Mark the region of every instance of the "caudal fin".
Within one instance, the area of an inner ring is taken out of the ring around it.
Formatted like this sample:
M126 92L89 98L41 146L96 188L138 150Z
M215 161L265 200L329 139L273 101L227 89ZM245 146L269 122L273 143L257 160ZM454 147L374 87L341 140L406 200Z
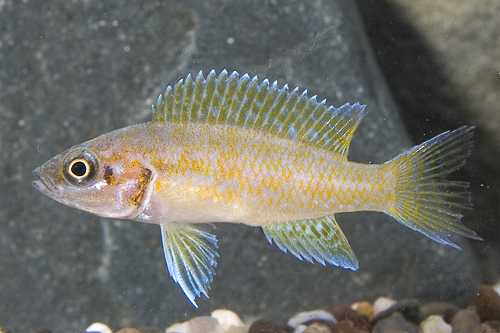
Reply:
M472 207L468 182L444 180L444 176L458 169L465 164L465 160L471 153L472 145L473 127L465 126L453 131L447 131L431 139L404 152L385 164L392 164L396 180L396 190L395 201L387 213L404 225L423 234L436 241L460 249L449 238L451 234L455 233L472 239L481 240L474 231L470 230L461 223L462 216L461 211Z

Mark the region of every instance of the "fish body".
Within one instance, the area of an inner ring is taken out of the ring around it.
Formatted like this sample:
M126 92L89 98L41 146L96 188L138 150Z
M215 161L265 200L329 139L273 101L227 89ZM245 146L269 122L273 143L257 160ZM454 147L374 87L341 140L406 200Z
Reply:
M194 80L190 76L166 90L153 107L153 121L116 130L71 148L33 171L37 179L32 184L41 192L60 202L105 217L126 219L160 224L165 255L169 272L195 306L195 298L207 294L218 256L215 236L191 224L195 223L230 222L262 227L268 240L301 259L331 264L355 270L359 267L355 256L334 217L334 213L357 211L381 211L393 216L397 221L441 243L457 247L448 238L453 232L479 240L476 234L460 222L460 210L471 207L466 182L444 180L443 176L459 168L471 151L472 126L442 134L405 152L383 164L364 164L348 161L347 152L352 135L365 113L365 107L357 103L334 108L287 87L279 88L275 84L223 71L218 77L213 70L206 78L200 73Z

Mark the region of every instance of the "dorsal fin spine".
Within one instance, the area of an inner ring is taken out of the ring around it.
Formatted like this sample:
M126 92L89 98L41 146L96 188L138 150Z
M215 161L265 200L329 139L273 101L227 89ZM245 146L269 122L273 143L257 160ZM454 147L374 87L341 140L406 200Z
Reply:
M193 99L194 87L192 78L191 74L188 74L184 82L183 87L183 91L182 106L181 110L180 117L179 116L181 122L186 122L190 121L191 109L193 105Z
M220 109L223 102L223 97L225 93L227 86L226 82L228 78L227 71L223 70L219 75L217 79L218 83L215 86L215 90L211 102L208 113L209 113L207 121L210 123L216 123L217 120L220 113Z
M297 133L299 141L304 139L305 130L306 131L307 129L305 124L309 123L309 118L305 119L304 114L304 110L307 103L307 95L304 93L308 93L306 89L298 98L298 102L296 106L298 113L300 116L295 119L294 124L297 129Z
M236 76L234 86L234 91L231 99L227 101L229 104L228 114L224 123L226 124L231 123L237 123L239 116L241 108L241 100L240 89L244 88L248 83L243 77L239 79Z
M311 115L305 119L306 121L303 126L305 130L303 137L309 137L313 140L319 142L319 129L315 126L321 118L324 112L317 112L322 107L314 100L312 98L308 99L303 112L304 114ZM327 124L319 124L323 126ZM304 98L308 98L305 95Z
M215 86L216 74L215 70L211 70L206 79L204 85L205 88L200 107L200 121L207 121L210 111L209 111L215 90Z
M203 90L204 86L203 81L203 75L201 70L196 77L194 83L193 101L190 113L190 119L196 119L198 118L200 113L203 109L200 108L203 96Z
M229 77L226 83L227 87L221 107L220 115L218 119L224 123L227 123L229 117L231 113L233 105L232 106L233 97L237 89L239 76L237 72L233 72Z
M164 96L165 102L164 104L165 116L164 115L165 120L170 120L169 117L169 113L168 115L167 110L172 110L173 108L174 101L173 98L173 88L169 86L169 87L166 88Z
M287 89L284 88L283 90L279 91L275 102L270 111L274 116L272 118L272 123L270 127L270 131L275 134L280 133L283 129L283 125L289 113L285 110L284 106L286 102L286 95Z
M175 86L173 90L174 94L172 118L173 123L179 123L181 119L180 114L182 107L183 88L183 84L184 80L180 79L178 82Z
M274 83L270 88L271 91L268 94L263 103L261 110L262 116L258 118L262 118L261 125L259 128L262 128L264 125L272 122L272 118L270 118L275 116L276 115L271 112L270 111L275 103L278 90L276 85Z
M294 125L294 121L288 121L295 115L291 112L289 112L284 124L287 124L286 129L283 130L286 130L287 135L296 140L298 140L297 129ZM298 102L298 91L299 93L298 87L295 87L288 97L284 107L287 110L294 110Z
M258 87L258 81L256 76L254 77L253 77L248 87L247 91L241 112L243 112L245 117L244 126L252 127L253 121L254 121L252 112L248 111L252 109L254 102L254 100L258 92L257 85Z
M244 74L238 82L237 88L235 94L235 98L233 102L233 110L230 116L233 123L243 123L245 118L245 113L242 111L244 106L245 98L247 94L248 89L250 81L250 78L248 74Z

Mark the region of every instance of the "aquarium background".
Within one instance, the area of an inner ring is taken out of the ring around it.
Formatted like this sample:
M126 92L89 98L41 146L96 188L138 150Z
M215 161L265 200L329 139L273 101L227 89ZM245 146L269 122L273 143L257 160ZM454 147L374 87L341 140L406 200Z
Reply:
M0 1L0 325L19 331L81 331L91 323L99 320L117 329L127 326L165 326L219 308L229 308L243 316L255 316L283 322L295 312L383 296L418 299L422 301L444 300L467 306L479 282L496 283L500 275L500 230L497 217L500 131L500 28L497 21L500 3L493 1L422 1L417 4L409 0L360 1L138 1L59 1ZM169 276L162 253L159 226L100 218L62 205L40 194L31 185L32 169L68 147L120 127L150 120L150 106L165 87L188 74L226 68L302 89L337 106L347 102L367 103L368 114L353 137L349 158L361 162L382 163L407 148L444 131L464 125L477 125L475 149L466 166L451 177L470 181L475 207L462 221L486 240L482 243L454 237L463 251L440 245L378 213L341 214L337 218L359 259L360 269L356 272L302 262L267 242L261 230L239 225L217 224L220 257L209 299L200 299L195 310Z

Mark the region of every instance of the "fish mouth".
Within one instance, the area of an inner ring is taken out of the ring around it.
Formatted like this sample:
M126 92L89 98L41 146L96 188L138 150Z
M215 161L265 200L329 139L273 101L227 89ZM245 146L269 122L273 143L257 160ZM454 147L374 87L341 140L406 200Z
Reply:
M40 167L37 167L34 171L33 169L33 174L37 179L33 181L32 180L32 185L39 191L43 193L47 193L51 192L55 190L55 186L46 180L45 181L41 175L41 171Z

